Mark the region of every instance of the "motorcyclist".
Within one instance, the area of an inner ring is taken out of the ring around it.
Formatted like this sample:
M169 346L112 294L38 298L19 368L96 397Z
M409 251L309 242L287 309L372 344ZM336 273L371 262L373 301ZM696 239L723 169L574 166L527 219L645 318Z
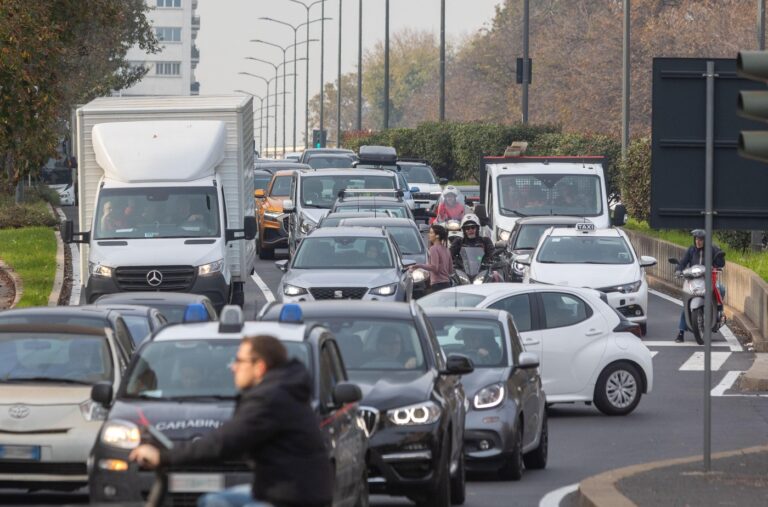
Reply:
M465 208L463 198L461 198L459 191L453 186L447 186L444 190L442 194L436 211L436 215L432 222L435 223L442 223L451 220L461 220L465 214Z
M461 222L461 227L463 235L461 241L456 241L451 244L450 248L454 263L463 268L460 256L461 247L480 247L484 249L484 262L489 261L493 255L494 251L494 246L491 239L480 235L480 221L476 214L465 214Z
M688 248L684 256L676 267L675 276L680 276L683 270L694 265L705 265L705 253L704 248L705 244L706 232L702 229L696 229L690 232L693 236L694 244ZM684 307L680 317L678 333L675 342L680 343L684 341L684 335L687 328L685 316L686 312ZM713 268L723 268L725 265L724 257L716 255L721 251L715 244L712 244L712 252ZM718 289L720 292L721 298L725 298L725 287L718 281ZM722 311L722 304L717 304L718 313Z

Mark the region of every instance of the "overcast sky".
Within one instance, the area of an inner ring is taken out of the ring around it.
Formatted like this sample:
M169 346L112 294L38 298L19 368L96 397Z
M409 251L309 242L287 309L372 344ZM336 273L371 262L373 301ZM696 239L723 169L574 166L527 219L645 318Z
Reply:
M200 52L200 62L194 74L201 85L200 94L228 94L239 88L258 95L265 95L265 85L261 80L237 74L245 71L271 78L275 70L268 65L244 59L249 55L282 64L283 52L276 48L248 41L252 39L263 39L285 47L294 42L294 31L288 27L257 19L262 16L271 17L296 25L306 21L306 9L287 0L199 0L197 12L201 19L201 27L196 42ZM334 18L325 25L325 81L335 80L337 71L339 1L343 2L342 21L342 72L356 71L357 62L358 16L359 0L325 0L325 16ZM502 0L446 0L446 30L449 43L460 39L489 24L494 14L494 6ZM390 33L408 28L431 31L439 38L440 0L390 0ZM363 52L384 38L384 0L363 0ZM297 120L297 143L302 141L305 69L303 60L299 65ZM319 92L319 43L312 43L310 53L310 97ZM292 140L292 98L289 97L287 138L289 145ZM320 38L320 23L312 23L310 38ZM318 2L310 11L311 19L320 18L321 6ZM299 30L299 42L305 38L305 28ZM298 58L304 57L304 46L299 45ZM292 91L293 84L289 77L288 91ZM288 53L288 60L293 59L293 48ZM288 73L292 66L289 62Z

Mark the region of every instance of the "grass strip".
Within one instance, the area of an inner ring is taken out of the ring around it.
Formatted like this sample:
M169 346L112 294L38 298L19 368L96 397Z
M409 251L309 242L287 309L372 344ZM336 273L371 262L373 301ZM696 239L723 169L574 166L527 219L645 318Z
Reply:
M56 268L56 257L57 245L53 229L49 227L29 227L16 229L0 229L0 257L17 272L23 283L23 295L17 307L46 306L52 289Z

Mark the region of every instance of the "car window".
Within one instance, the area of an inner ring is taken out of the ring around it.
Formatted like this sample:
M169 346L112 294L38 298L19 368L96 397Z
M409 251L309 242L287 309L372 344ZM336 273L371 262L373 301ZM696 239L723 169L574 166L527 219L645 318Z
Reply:
M132 315L128 316L124 315L123 318L129 330L134 343L137 345L145 340L151 332L148 320L141 316Z
M486 298L481 295L462 293L457 291L440 291L428 295L421 298L417 301L420 306L424 308L439 307L475 307Z
M594 264L630 264L634 262L634 258L628 245L622 237L600 237L588 235L581 236L548 236L543 242L536 257L537 261L541 263L550 263L577 264L581 263Z
M94 316L72 314L68 315L56 314L40 314L33 312L17 314L0 312L0 324L55 324L81 326L93 328L95 327L102 328L107 326L105 318L101 316L96 317Z
M351 168L353 165L353 160L351 157L339 156L328 156L320 155L318 156L311 156L306 163L314 169L339 168Z
M420 254L424 252L424 247L419 232L412 227L387 227L388 231L395 241L402 254Z
M283 197L290 196L291 192L292 184L292 176L287 175L285 176L279 176L275 177L274 183L272 185L270 192L270 196L279 196Z
M324 345L320 353L320 370L319 374L320 384L320 398L321 404L325 407L333 405L333 391L339 380L334 370L334 366L330 351L327 346Z
M524 249L535 249L542 234L553 225L543 224L522 225L517 237L515 243L512 247L513 250Z
M469 357L477 368L502 366L507 364L507 352L504 331L500 322L483 319L458 318L452 317L428 317L435 331L438 340L446 355L456 353Z
M303 240L296 254L295 259L291 267L295 269L378 269L394 267L394 262L387 238L381 237L362 237L340 236L338 237L309 237Z
M570 294L555 292L542 292L540 294L544 310L546 328L554 328L568 326L576 324L585 320L592 315L592 310L584 301L577 297Z
M359 211L360 212L377 212L382 214L382 216L388 216L394 218L409 218L407 211L405 206L389 206L381 204L374 205L368 204L342 204L336 207L336 211L343 212Z
M254 177L254 189L261 189L265 191L271 180L271 175L258 175Z
M516 364L518 363L519 354L525 350L521 342L516 325L510 315L507 324L510 330L510 340L512 349L513 363Z
M489 305L488 308L508 311L513 316L516 327L519 332L523 332L531 330L532 326L532 319L530 302L530 298L528 294L520 294L510 297L504 298Z
M322 208L331 208L338 196L340 191L346 189L378 189L395 190L395 180L390 174L374 175L361 175L352 173L348 175L329 175L307 176L301 178L301 202L303 206Z
M105 337L57 333L32 333L14 332L0 334L0 378L8 382L34 378L47 379L61 379L77 383L93 384L102 381L112 381L114 367L108 344Z
M408 320L366 319L351 317L321 319L321 323L333 332L342 355L344 363L348 371L363 370L425 370L424 351L414 322Z
M115 337L126 358L130 357L135 347L135 343L129 330L123 318L122 317L115 319L115 324L116 330Z
M408 183L411 184L418 183L437 184L432 171L428 166L404 166L402 170Z

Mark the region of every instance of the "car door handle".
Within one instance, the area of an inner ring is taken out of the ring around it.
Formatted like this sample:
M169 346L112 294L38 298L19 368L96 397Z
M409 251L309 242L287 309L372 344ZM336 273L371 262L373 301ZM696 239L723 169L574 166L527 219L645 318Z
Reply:
M531 345L535 345L540 343L539 340L531 338L528 338L523 340L524 342L524 344Z
M602 331L597 329L590 329L584 334L587 336L594 336L598 335L602 333Z

